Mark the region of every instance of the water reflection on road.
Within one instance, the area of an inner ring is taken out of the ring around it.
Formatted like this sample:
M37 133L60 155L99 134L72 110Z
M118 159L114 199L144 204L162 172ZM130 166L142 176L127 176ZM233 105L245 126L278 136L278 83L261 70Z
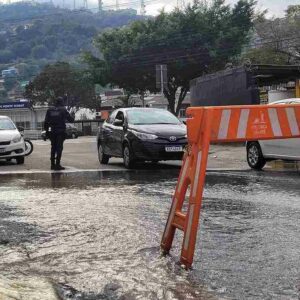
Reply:
M181 269L176 263L180 250L181 234L177 235L171 258L160 257L159 246L177 176L178 169L149 171L76 173L72 174L34 174L2 177L0 191L0 258L1 275L11 278L18 275L44 277L69 286L59 286L60 293L78 294L79 299L211 299L219 298L240 299L298 299L300 281L299 238L300 194L298 173L252 172L208 172L200 229L195 257L194 269L188 272Z

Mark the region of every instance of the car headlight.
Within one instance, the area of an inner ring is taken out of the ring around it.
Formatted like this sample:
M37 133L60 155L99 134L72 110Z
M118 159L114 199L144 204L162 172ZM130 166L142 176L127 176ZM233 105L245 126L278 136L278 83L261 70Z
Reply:
M136 135L139 139L144 140L153 140L157 138L158 138L158 136L153 134L143 133L135 131L132 131L133 134Z
M15 136L12 140L13 143L17 143L21 141L22 140L22 136L20 135L16 135L18 136Z

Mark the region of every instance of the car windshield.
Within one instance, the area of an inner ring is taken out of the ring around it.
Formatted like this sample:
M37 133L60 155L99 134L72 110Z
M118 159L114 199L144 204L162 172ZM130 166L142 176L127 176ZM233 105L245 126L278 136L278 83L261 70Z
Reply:
M14 124L11 120L7 119L0 119L0 130L15 130L16 128Z
M137 125L158 124L180 124L180 122L173 114L168 111L164 110L131 110L127 112L128 116L128 123L130 124Z

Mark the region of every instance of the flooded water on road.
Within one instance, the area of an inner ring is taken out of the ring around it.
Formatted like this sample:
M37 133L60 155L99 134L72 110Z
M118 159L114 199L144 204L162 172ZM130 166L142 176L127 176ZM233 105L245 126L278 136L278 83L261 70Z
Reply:
M299 299L300 291L300 200L299 173L253 172L208 172L193 270L185 271L177 265L182 235L177 233L171 257L161 257L159 247L178 173L178 169L125 172L107 172L35 174L4 176L0 177L0 278L34 277L47 278L51 281L62 299L251 299Z

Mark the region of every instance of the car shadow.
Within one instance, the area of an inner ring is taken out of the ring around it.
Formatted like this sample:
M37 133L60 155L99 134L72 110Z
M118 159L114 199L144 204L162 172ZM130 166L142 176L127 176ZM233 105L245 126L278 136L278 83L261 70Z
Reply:
M7 166L16 165L16 164L15 160L9 161L4 160L0 160L0 166Z

